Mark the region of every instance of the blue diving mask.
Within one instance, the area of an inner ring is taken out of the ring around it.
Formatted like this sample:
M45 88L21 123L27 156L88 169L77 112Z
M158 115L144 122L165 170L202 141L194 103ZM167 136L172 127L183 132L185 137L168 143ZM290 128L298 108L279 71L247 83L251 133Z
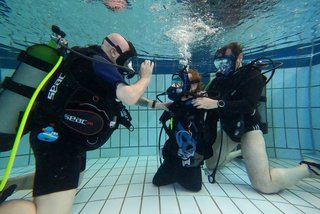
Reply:
M234 55L227 55L223 57L215 57L214 60L214 65L217 70L225 76L227 76L235 70L236 58Z

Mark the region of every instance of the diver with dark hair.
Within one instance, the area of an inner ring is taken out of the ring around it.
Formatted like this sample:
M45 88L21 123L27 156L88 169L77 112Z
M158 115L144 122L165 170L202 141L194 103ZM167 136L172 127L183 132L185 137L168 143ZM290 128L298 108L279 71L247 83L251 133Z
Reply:
M262 91L266 84L266 78L261 72L259 68L253 64L242 65L242 59L243 57L242 48L238 43L233 42L217 50L215 54L214 63L218 71L215 78L209 84L207 88L208 97L201 97L197 98L192 101L193 105L199 109L215 109L218 113L222 129L229 139L230 148L234 148L235 143L240 143L241 147L241 152L252 186L258 191L264 193L276 193L295 184L302 179L312 176L319 179L320 165L311 161L301 161L299 166L288 168L270 168L268 160L265 142L263 135L264 129L261 122L261 116L257 110L257 105L259 101ZM218 153L214 152L214 156L206 161L206 164L209 169L214 169L219 158L213 157ZM230 151L225 151L224 156L228 155Z
M212 156L212 144L215 139L215 135L216 127L211 127L217 125L212 120L217 117L211 115L215 111L200 110L195 108L191 103L192 99L198 96L205 96L201 90L201 83L200 74L194 70L187 71L185 67L178 73L173 75L172 80L172 84L167 90L168 98L175 101L168 106L169 111L165 111L159 119L162 123L168 137L168 139L165 143L162 150L163 161L153 178L153 185L160 186L171 184L176 182L188 190L196 192L201 190L202 184L202 180L201 167L206 159Z
M28 175L22 179L28 187L33 186L33 201L15 200L4 202L0 207L0 213L29 213L46 214L55 213L64 214L71 213L73 203L80 178L80 173L85 170L86 151L92 150L102 147L120 124L132 131L131 116L123 104L130 105L137 105L155 108L167 109L164 104L145 99L143 95L151 80L154 64L149 59L141 63L138 81L129 85L124 78L134 74L131 65L131 59L137 55L134 46L122 36L116 33L112 33L105 38L101 45L96 45L84 48L73 47L65 60L45 86L36 106L33 110L29 126L31 131L30 136L30 142L35 158L35 175ZM22 183L17 182L17 189L23 189ZM33 185L29 180L34 178Z

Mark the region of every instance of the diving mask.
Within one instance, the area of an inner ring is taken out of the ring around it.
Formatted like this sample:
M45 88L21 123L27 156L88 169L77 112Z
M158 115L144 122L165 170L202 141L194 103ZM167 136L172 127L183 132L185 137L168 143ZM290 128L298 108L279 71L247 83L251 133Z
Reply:
M132 58L130 58L126 60L121 67L118 67L118 69L122 76L124 76L129 79L131 79L135 74L136 73L133 67L132 62Z
M174 74L173 73L170 87L168 88L166 92L170 100L174 101L178 100L189 91L190 87L190 84L186 67L185 67L177 73Z
M114 47L119 54L119 56L116 60L116 64L121 66L123 67L119 68L118 69L121 74L129 79L133 77L135 74L136 73L132 66L132 59L137 56L137 53L134 46L133 45L130 41L127 41L127 42L129 46L129 50L124 52L122 52L121 48L117 45L116 45L107 37L104 39L113 47Z
M218 71L219 72L223 74L224 76L228 76L229 74L235 70L236 59L234 55L227 55L223 57L215 57L214 60L214 65Z

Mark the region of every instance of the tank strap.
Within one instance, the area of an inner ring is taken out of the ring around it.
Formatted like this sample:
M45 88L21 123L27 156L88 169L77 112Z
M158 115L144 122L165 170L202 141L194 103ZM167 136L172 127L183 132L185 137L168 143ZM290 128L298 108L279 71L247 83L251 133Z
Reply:
M14 81L13 81L11 77L6 77L4 81L3 82L2 87L18 94L28 98L31 98L35 90L35 88L21 84L22 83L18 83Z
M52 69L53 65L49 63L37 58L33 56L32 56L25 51L21 51L17 58L20 61L37 68L48 73L51 69Z
M0 152L10 151L12 149L14 140L16 135L14 134L0 133L0 137L1 141L0 146Z

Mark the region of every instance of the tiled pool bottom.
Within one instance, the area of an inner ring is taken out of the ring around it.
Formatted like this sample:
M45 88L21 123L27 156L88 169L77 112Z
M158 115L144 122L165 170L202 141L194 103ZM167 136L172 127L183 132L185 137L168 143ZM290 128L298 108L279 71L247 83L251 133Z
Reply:
M78 190L72 213L76 213L93 214L97 213L118 214L136 214L140 213L145 214L207 214L226 213L230 214L239 213L266 213L270 214L279 213L286 213L290 214L303 213L320 213L320 179L305 179L293 187L278 194L267 195L258 193L251 188L242 160L237 159L218 171L216 178L217 182L214 184L209 183L205 173L203 170L203 186L201 191L197 193L188 192L177 184L165 186L159 188L154 186L151 181L153 176L156 171L159 164L159 159L155 156L143 156L141 157L128 157L97 159L88 160L87 165L87 169L82 183ZM271 166L276 167L289 167L297 164L299 161L276 159L270 159ZM20 198L31 199L31 190L18 191L9 198ZM17 175L33 171L32 167L14 168L12 175Z

